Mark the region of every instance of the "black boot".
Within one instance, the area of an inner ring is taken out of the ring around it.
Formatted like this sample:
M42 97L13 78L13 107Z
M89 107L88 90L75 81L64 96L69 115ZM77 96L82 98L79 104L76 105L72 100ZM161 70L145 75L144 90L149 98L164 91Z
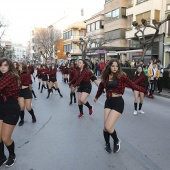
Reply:
M35 99L37 99L36 95L35 94L34 90L32 90L32 93Z
M41 83L39 81L38 91L40 88Z
M44 92L43 91L44 85L41 85L41 89L40 93Z
M76 96L75 92L73 93L74 99L74 103L76 103Z
M61 93L59 88L57 88L58 94L59 92L60 97L64 97L63 96Z
M10 146L6 146L9 152L9 157L6 163L6 167L10 167L13 166L16 159L16 156L14 152L15 148L15 145L13 141L12 144Z
M72 104L73 93L70 93L70 101L69 105L73 105Z
M103 135L106 143L105 146L105 150L109 153L111 153L110 140L110 134L107 132L103 130Z
M24 122L24 115L25 115L24 111L21 111L20 113L20 117L21 119L19 123L19 126L23 126Z
M4 163L5 163L7 159L4 152L4 145L3 140L0 144L0 169Z
M27 111L31 114L32 118L32 123L35 123L36 121L36 119L33 109L29 110L31 111Z
M48 93L47 100L50 96L51 89L48 89Z

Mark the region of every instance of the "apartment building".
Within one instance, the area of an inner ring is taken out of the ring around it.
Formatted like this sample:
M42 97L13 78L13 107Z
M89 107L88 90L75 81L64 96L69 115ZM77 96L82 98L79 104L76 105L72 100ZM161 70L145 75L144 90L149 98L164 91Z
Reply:
M126 37L129 41L129 44L130 48L135 50L137 52L133 52L129 53L130 55L130 59L140 59L142 54L141 50L142 48L139 42L134 35L136 31L132 24L133 21L137 21L140 25L141 19L144 18L146 19L148 23L152 24L152 20L155 19L158 21L165 19L166 0L156 0L158 1L152 0L129 0L130 3L126 11L127 19L128 20L127 25ZM159 34L159 35L155 40L152 47L148 50L144 59L144 62L147 63L152 59L159 59L163 62L164 50L164 32L165 24L163 24L160 29ZM151 28L147 28L145 31L146 39L150 39L153 34L154 34L155 30Z
M96 43L92 43L90 49L88 49L87 56L89 58L93 61L96 60L100 60L105 58L106 51L105 50L104 46L99 45L101 44L104 39L104 10L101 11L95 14L88 19L84 21L86 24L86 35L87 39L89 36L92 40L96 41Z
M76 60L81 57L82 57L82 53L78 46L73 42L79 41L80 38L84 38L84 37L86 34L86 24L84 22L78 21L80 22L76 22L68 26L67 29L63 30L63 40L64 54L66 55L67 51L68 52L71 54L71 58L72 60Z
M128 50L129 48L128 40L125 37L127 26L126 8L129 6L130 6L131 2L128 0L105 0L104 10L105 18L104 28L105 40L111 41L110 42L110 43L104 46L110 47L111 52L110 53L111 54L110 57L119 58L122 60L127 60L128 58L128 54L119 52L119 54L114 52L115 51L121 51ZM107 55L109 55L109 53L108 51Z
M169 20L166 24L165 29L165 33L164 48L165 46L164 51L164 59L163 63L166 68L167 66L170 62L170 22ZM167 0L165 15L166 18L169 14L170 16L170 0Z

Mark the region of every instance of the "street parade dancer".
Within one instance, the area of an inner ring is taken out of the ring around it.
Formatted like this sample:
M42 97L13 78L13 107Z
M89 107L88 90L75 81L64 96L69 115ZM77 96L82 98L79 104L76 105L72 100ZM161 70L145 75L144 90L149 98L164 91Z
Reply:
M70 89L71 87L70 96L70 101L69 105L72 105L73 96L74 98L74 103L76 103L76 96L75 92L72 92L72 86L76 83L77 77L77 70L75 69L75 65L72 61L70 64L69 75L69 84L68 82Z
M32 123L35 123L36 122L36 118L34 112L35 111L31 108L32 98L32 94L30 89L29 86L31 83L31 76L29 72L28 71L27 65L22 63L19 67L20 75L21 84L21 88L19 96L19 103L21 111L20 115L20 119L19 126L23 126L24 122L24 118L25 112L24 114L25 106L27 110L30 114L32 118Z
M137 113L139 113L143 114L145 113L141 110L142 108L144 97L144 93L136 90L134 90L134 113L132 114L137 115ZM134 76L134 80L133 80L135 84L143 88L145 88L145 82L146 78L145 73L144 73L141 65L140 65L137 67L137 71L136 71ZM138 97L140 97L140 101L138 110L137 112L138 101Z
M37 73L36 77L38 78L38 90L40 90L41 83L42 81L42 77L41 73L42 65L38 65L37 68Z
M78 105L80 113L78 116L78 118L82 118L84 114L83 111L83 105L87 106L89 110L89 115L92 115L93 113L93 106L89 104L89 102L87 100L88 97L91 92L92 87L90 79L88 66L86 61L81 59L80 60L79 58L78 65L80 69L76 83L74 84L72 88L72 91L73 93L78 85L78 91L77 89L78 95Z
M58 84L56 76L56 72L57 72L56 68L54 64L53 63L50 67L49 71L47 73L49 76L49 86L47 100L50 96L50 92L51 94L52 88L53 88L58 91L58 92L61 98L62 97L64 96L62 95L58 86Z
M16 159L15 150L15 144L13 140L11 138L15 127L18 121L20 113L20 107L18 103L18 97L20 89L19 82L20 82L19 77L15 69L13 64L10 60L6 58L2 58L1 60L0 58L0 71L1 75L0 80L0 169L4 163L6 167L10 167L13 166ZM6 158L4 150L4 143L7 148L9 155L8 159Z
M143 88L139 86L138 86L129 79L120 69L120 65L118 61L119 60L113 59L109 61L109 62L106 66L101 75L101 80L97 93L95 97L94 102L96 102L99 97L100 97L102 93L104 88L106 89L107 98L105 102L104 111L104 126L103 135L106 143L105 148L105 150L109 153L111 153L110 140L110 136L112 137L114 141L113 152L115 153L119 151L120 149L120 140L117 136L116 130L115 130L114 126L117 121L123 112L124 108L124 101L122 97L124 93L125 87L129 87L134 90L141 91L139 92L147 93L147 91Z
M48 86L48 79L47 72L50 70L48 70L46 65L41 66L43 67L41 70L42 82L40 94L41 93L43 92L43 88L48 89L49 89ZM45 87L45 85L46 85L46 86Z

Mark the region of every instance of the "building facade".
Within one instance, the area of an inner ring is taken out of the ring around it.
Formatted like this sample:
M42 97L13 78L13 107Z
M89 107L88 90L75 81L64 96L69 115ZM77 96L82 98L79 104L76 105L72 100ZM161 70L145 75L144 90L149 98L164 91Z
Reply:
M164 61L163 63L166 68L170 62L170 22L169 20L166 24L165 29L165 34L164 49ZM167 0L165 15L167 17L169 14L170 16L170 0Z
M104 10L103 10L94 15L90 18L84 21L86 24L86 35L87 39L88 37L95 41L97 43L92 43L90 49L88 49L87 56L88 59L89 57L92 61L104 59L105 57L106 51L104 50L104 46L102 45L101 44L104 39Z
M15 61L21 62L26 61L27 51L27 47L22 45L23 44L13 43L12 42L13 54Z
M71 58L68 59L70 60L76 60L81 57L82 57L82 53L80 49L74 42L80 41L79 40L80 38L84 38L86 34L86 25L85 23L80 21L81 22L76 22L67 27L67 29L63 30L63 42L64 54L65 56L67 52L71 54Z
M105 17L104 28L105 40L107 40L111 42L104 46L108 46L112 47L111 50L112 51L107 53L108 56L116 58L120 58L122 60L127 60L128 58L128 54L121 53L119 54L114 52L117 51L121 51L128 50L129 48L128 40L125 37L127 26L126 8L129 6L131 2L128 0L105 0L104 11Z
M139 48L139 51L142 47L137 39L134 34L136 33L136 29L132 26L132 22L136 20L139 24L141 23L141 19L144 18L148 21L147 22L152 24L152 20L154 19L159 22L165 19L165 12L166 4L165 0L156 0L158 1L152 0L130 0L130 3L127 9L126 13L128 22L127 23L126 37L129 42L129 47L137 51ZM152 59L160 59L162 62L164 59L164 40L165 32L164 34L165 24L163 24L160 28L159 34L156 38L151 49L148 50L144 58L144 62L147 63ZM151 38L152 36L155 32L155 30L151 28L147 28L145 31L145 36L146 40ZM142 52L131 52L130 55L130 59L140 59L142 54Z

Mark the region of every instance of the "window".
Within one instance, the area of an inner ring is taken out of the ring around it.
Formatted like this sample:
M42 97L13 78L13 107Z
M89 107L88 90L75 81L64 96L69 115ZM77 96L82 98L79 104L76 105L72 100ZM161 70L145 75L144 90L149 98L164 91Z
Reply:
M105 0L105 3L111 2L113 0Z
M155 15L154 19L157 21L160 21L160 10L155 10Z
M123 7L121 9L121 14L122 18L127 18L126 15L126 9L127 8Z
M79 36L84 36L84 31L79 31Z
M92 23L91 26L91 31L95 31L95 23Z
M168 37L170 37L170 21L166 22L169 24L167 24L168 26L167 30L168 34Z
M150 21L151 11L150 11L137 15L136 16L136 20L140 25L142 18L143 20L143 18L147 20L148 23L150 23Z
M119 9L115 9L114 11L113 9L113 15L112 13L113 18L119 18Z
M100 21L97 21L96 24L96 30L100 29Z
M167 10L170 10L170 4L167 5Z
M92 27L89 25L87 25L87 32L90 32L92 30L90 28Z
M125 29L116 29L118 30L110 31L105 33L105 40L110 40L121 39L125 39Z
M112 16L112 12L109 12L105 14L105 20L106 22L111 20Z
M139 4L143 2L147 1L149 0L137 0L137 4Z
M132 27L133 18L133 14L128 16L127 17L127 29L131 29Z

